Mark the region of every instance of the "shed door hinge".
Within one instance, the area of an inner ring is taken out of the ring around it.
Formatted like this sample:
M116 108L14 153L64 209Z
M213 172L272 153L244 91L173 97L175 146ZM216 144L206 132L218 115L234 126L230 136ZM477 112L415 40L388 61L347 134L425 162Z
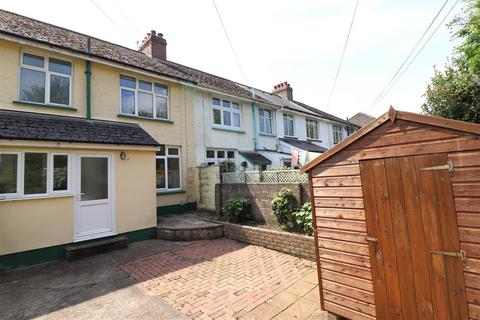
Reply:
M442 170L448 170L449 172L453 172L454 169L452 161L449 160L446 165L441 165L437 166L427 167L419 169L421 171L425 171Z

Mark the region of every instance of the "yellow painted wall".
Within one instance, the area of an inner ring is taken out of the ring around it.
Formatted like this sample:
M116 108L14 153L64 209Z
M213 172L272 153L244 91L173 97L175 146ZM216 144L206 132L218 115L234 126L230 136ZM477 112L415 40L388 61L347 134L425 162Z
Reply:
M195 172L195 145L192 89L173 82L166 81L159 78L143 75L120 68L116 68L98 63L92 63L92 118L124 122L137 123L162 144L181 147L181 164L182 188L186 190L185 193L170 195L157 195L157 206L162 206L195 201L196 195ZM86 112L85 94L86 90L85 79L85 60L75 58L36 48L0 40L0 108L81 117L85 117ZM50 56L71 61L73 65L72 84L72 103L75 110L68 110L15 103L13 101L18 99L18 89L20 58L22 50L46 56ZM127 118L118 116L120 109L120 96L119 77L121 73L138 79L166 84L169 88L169 104L171 123L149 120Z
M0 255L69 243L74 240L74 213L75 199L73 195L79 192L74 184L71 196L53 198L31 199L0 200ZM143 229L156 226L155 179L154 169L155 165L154 151L142 151L126 150L127 160L120 160L120 150L97 150L87 149L75 150L64 148L39 148L27 147L23 148L2 146L0 142L0 150L59 152L68 152L72 154L89 153L114 154L115 160L115 185L116 229L117 233L121 233Z

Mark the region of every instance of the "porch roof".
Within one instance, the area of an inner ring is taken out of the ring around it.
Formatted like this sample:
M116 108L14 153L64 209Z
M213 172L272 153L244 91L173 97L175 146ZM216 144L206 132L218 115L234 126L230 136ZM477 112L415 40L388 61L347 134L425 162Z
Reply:
M239 154L252 164L255 165L259 165L270 164L273 162L258 152L252 151L239 151Z

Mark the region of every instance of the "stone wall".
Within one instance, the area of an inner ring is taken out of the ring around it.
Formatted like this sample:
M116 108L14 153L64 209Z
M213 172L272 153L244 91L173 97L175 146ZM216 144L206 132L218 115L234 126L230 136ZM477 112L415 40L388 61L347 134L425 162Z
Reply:
M271 206L271 202L274 196L281 188L286 187L292 190L299 206L304 203L310 201L308 184L304 183L287 183L279 184L257 183L253 183L249 184L217 184L215 187L215 206L217 211L221 209L228 200L239 196L247 198L251 206L251 213L252 217L255 221L264 222L271 224L277 224L276 220L272 213Z
M224 233L225 237L242 242L260 246L293 255L302 258L314 261L316 261L314 237L272 230L263 229L259 228L228 223L224 223Z
M207 211L215 212L215 192L216 194L215 185L220 183L220 171L218 166L214 165L209 165L211 166L198 167L198 176L199 182L197 204L197 208Z

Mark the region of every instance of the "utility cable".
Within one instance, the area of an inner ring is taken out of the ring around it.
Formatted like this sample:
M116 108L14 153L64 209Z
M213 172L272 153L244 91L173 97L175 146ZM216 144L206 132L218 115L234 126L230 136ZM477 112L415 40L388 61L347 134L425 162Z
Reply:
M342 66L344 57L349 40L351 32L355 18L359 2L359 0L357 0L356 3L351 21L343 49L338 67L336 73L331 91L330 92L327 104L327 110L329 106L335 89L338 77L339 74Z

